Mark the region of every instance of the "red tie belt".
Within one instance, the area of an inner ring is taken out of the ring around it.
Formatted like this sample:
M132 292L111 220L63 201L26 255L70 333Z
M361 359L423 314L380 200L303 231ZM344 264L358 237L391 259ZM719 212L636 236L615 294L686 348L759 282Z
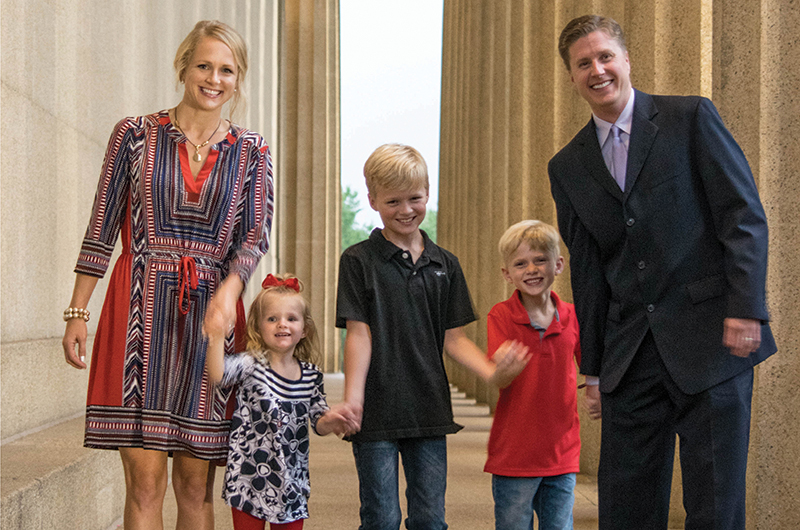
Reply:
M191 306L190 289L197 289L198 285L198 277L194 258L189 256L181 257L179 268L179 275L181 279L180 286L180 304L179 309L184 316L190 311Z

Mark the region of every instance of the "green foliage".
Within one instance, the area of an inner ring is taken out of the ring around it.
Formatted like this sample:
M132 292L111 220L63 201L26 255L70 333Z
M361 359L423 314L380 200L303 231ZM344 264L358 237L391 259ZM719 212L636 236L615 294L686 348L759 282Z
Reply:
M341 246L342 250L368 238L371 230L367 227L356 222L356 216L361 210L358 197L358 192L352 189L347 185L342 191L342 211L341 218L342 222L341 229L342 233L341 242ZM425 218L420 226L421 229L425 231L433 242L435 243L437 239L437 209L428 208Z
M426 214L425 218L421 224L420 228L425 231L429 238L435 243L437 242L437 210L429 207Z
M342 192L342 213L341 218L342 222L341 229L341 248L343 250L369 237L370 230L366 227L357 223L355 219L360 210L357 192L346 186Z

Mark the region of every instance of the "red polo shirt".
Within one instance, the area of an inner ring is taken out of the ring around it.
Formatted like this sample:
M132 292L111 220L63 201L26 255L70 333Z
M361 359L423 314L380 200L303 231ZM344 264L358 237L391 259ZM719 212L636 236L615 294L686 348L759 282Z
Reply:
M577 374L576 363L580 365L580 348L578 324L573 305L562 301L553 291L550 295L556 306L557 314L543 335L531 325L529 317L519 297L518 290L509 299L494 306L488 316L488 350L490 358L505 340L517 340L528 346L533 356L521 374L507 387L501 390L491 430L488 448L488 456L484 471L498 475L524 477L545 477L578 472L580 451L579 420L577 409Z

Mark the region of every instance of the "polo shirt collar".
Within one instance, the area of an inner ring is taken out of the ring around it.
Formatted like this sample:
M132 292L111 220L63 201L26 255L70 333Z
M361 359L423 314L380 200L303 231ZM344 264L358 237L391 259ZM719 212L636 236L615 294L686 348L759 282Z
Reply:
M398 253L404 251L402 249L384 237L381 228L374 228L370 235L369 239L377 245L380 256L387 261L391 259ZM445 264L441 253L441 249L432 242L424 230L420 230L424 243L424 249L417 263L422 264L430 261L441 265Z
M521 293L516 289L512 297L511 308L512 311L511 316L513 323L524 325L531 325L531 320L526 310L521 301ZM553 318L547 330L547 334L560 333L563 328L563 319L565 314L560 297L552 290L550 294L559 315L559 319Z

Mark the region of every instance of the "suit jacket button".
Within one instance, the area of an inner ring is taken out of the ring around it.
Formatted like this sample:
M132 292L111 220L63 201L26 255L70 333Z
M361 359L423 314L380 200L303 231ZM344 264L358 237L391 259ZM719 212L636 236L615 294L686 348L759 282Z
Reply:
M626 223L628 227L632 227L635 223L635 221L633 218L629 218Z
M655 309L655 306L653 304L649 304L647 307L647 311L653 313Z
M644 269L646 266L645 262L643 261L639 261L637 265L640 270Z

